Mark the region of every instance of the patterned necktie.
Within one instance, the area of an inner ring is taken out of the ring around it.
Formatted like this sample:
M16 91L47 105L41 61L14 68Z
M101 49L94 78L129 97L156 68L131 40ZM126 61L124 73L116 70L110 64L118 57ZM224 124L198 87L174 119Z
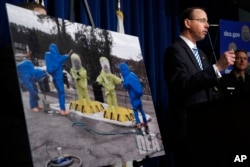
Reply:
M203 69L200 57L198 51L198 49L196 47L192 49L196 59L199 65L201 70L203 70Z

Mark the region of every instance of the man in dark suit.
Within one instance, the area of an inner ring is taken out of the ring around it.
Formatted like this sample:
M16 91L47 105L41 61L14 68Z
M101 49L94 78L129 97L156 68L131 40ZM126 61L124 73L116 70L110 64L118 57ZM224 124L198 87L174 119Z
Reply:
M166 49L164 60L164 74L168 89L169 101L168 119L167 140L167 145L166 149L172 151L175 165L176 167L185 166L190 166L188 155L188 143L187 138L188 134L187 127L187 107L196 104L212 100L212 88L218 84L218 80L221 76L220 70L221 71L225 70L228 66L233 64L235 60L234 50L226 51L214 65L210 65L207 57L203 51L197 48L196 42L204 39L208 32L209 25L207 15L204 9L197 7L193 7L185 10L180 16L180 24L181 32L180 36L175 43L174 43Z
M220 88L223 97L228 97L241 95L245 95L250 93L250 76L246 71L246 70L248 67L248 56L246 51L244 50L237 50L235 51L236 59L231 72L227 74L222 75L222 77L220 80Z

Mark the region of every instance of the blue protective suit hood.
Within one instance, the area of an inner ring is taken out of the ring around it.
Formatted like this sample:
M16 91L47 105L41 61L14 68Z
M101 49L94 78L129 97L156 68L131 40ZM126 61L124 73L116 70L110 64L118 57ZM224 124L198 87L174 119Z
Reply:
M125 77L131 72L127 64L123 62L120 64L120 71L123 77Z
M135 100L134 99L142 96L143 94L143 90L142 86L138 77L135 73L131 72L129 67L126 63L122 62L121 64L120 62L120 71L123 77L123 86L128 92L131 99L131 100Z
M59 52L56 44L52 43L51 45L50 43L49 50L52 56L55 55L59 55L60 53Z

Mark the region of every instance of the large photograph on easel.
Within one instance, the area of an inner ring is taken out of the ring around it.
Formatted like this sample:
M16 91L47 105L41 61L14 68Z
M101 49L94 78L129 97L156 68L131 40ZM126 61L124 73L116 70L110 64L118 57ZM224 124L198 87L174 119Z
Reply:
M49 16L40 15L32 11L12 5L6 4L15 59L27 126L32 157L34 166L51 166L64 164L74 166L80 165L88 167L114 165L129 161L160 156L165 154L145 68L138 37L96 28Z

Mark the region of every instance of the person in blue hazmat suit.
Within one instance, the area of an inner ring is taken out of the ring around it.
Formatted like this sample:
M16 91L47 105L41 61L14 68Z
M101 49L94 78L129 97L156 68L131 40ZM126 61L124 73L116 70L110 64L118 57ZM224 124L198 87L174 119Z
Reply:
M118 106L116 93L115 88L116 85L121 84L121 78L120 78L115 75L111 73L109 61L106 57L100 57L100 59L99 60L102 68L101 72L98 77L97 76L96 82L104 87L106 99L108 104L108 110L110 111L114 110L112 109L113 107L115 111L118 112Z
M43 107L41 106L39 106L39 100L38 89L36 83L38 82L47 75L45 71L41 69L35 68L35 67L31 61L31 60L26 59L17 64L17 70L20 83L24 88L28 90L29 94L29 101L30 107L33 112L37 112L43 109Z
M147 128L148 128L148 124L145 113L142 106L141 96L143 95L143 90L142 86L138 77L135 73L130 71L130 69L126 63L125 62L121 62L123 63L120 63L120 70L122 77L123 83L123 88L127 90L129 95L130 100L133 110L137 128L141 128L143 126ZM140 112L143 120L143 122L142 124L139 118L139 115L138 111Z
M69 54L60 54L60 53L56 44L55 43L51 43L49 46L49 52L48 50L45 54L45 60L47 72L52 76L53 83L57 91L58 95L59 104L60 108L60 114L63 115L69 115L69 111L67 109L66 111L65 102L65 93L64 89L63 72L63 66L64 62L68 59L70 54L71 54L71 50Z
M77 90L78 100L80 100L85 99L88 104L89 106L90 104L90 99L88 91L88 83L87 70L82 66L81 61L81 60L78 54L74 53L72 53L71 58L72 67L70 72L75 82L75 85Z

